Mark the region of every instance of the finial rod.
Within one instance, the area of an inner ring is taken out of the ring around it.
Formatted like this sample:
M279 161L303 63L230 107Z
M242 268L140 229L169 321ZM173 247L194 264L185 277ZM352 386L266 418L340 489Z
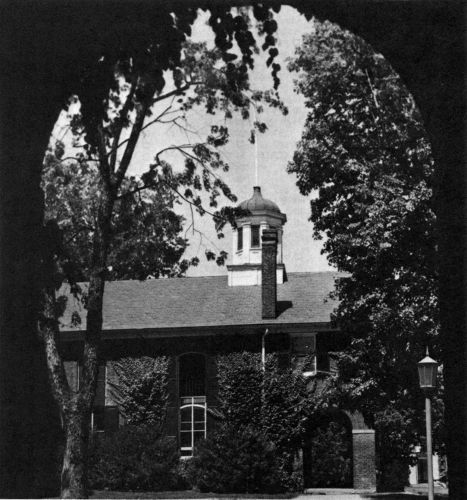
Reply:
M257 120L256 111L256 107L254 103L252 103L253 109L253 116L254 120L253 125L254 140L255 148L255 185L257 186L259 185L258 180L258 135L255 126Z

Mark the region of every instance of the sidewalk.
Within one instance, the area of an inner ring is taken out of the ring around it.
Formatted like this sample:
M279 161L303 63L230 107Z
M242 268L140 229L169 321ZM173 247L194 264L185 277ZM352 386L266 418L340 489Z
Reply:
M408 493L427 496L428 494L428 484L422 483L423 484L414 485L406 487L405 490ZM435 497L438 498L448 498L449 494L448 492L448 488L435 483L434 487Z
M307 489L304 494L297 496L295 500L358 500L362 499L387 500L422 500L428 497L428 484L420 484L406 487L403 492L380 493L357 490L345 489L329 489L323 488ZM445 500L449 496L447 487L435 485L435 500Z

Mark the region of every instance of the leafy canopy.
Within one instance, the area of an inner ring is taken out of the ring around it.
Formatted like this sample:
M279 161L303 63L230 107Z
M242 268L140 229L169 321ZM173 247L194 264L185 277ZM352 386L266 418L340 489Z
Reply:
M157 278L163 276L182 276L190 264L197 265L197 259L187 260L181 258L188 244L183 231L184 218L174 211L177 200L172 190L163 185L157 190L133 192L138 182L133 178L125 178L123 182L122 194L116 203L112 224L112 234L108 259L107 276L108 280ZM63 234L66 251L65 268L75 281L88 281L91 263L93 233L96 225L98 192L98 173L94 164L85 160L79 161L63 162L64 154L63 144L59 142L47 151L43 167L42 184L44 192L45 221L56 221Z
M288 167L289 172L296 175L300 193L310 196L311 215L316 239L325 235L324 250L330 263L348 275L338 280L335 294L340 302L334 318L342 330L350 334L352 340L348 349L339 356L339 376L341 403L363 412L367 421L383 433L381 443L392 443L379 448L389 461L397 457L410 461L411 445L418 443L423 432L423 398L418 387L416 364L423 356L425 345L430 345L434 354L437 350L438 310L436 270L435 216L433 209L433 159L420 114L409 92L387 62L360 39L330 23L315 23L314 31L305 37L289 69L299 72L295 89L304 95L309 110L301 140Z
M127 424L150 425L160 430L165 420L168 401L168 359L164 357L155 358L143 356L137 358L129 357L120 359L111 363L111 367L114 375L109 383L112 398L117 405Z

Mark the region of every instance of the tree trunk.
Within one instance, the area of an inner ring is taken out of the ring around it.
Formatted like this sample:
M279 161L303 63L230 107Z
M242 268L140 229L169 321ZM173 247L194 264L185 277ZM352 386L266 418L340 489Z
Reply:
M66 442L61 477L61 498L87 498L87 462L90 412L79 407L69 412L65 418L65 436Z

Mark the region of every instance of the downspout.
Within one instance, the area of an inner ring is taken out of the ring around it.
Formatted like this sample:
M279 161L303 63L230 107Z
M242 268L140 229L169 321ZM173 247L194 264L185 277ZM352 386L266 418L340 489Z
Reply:
M261 361L263 373L265 371L266 355L266 351L265 338L269 331L270 330L266 329L262 336L261 356Z

